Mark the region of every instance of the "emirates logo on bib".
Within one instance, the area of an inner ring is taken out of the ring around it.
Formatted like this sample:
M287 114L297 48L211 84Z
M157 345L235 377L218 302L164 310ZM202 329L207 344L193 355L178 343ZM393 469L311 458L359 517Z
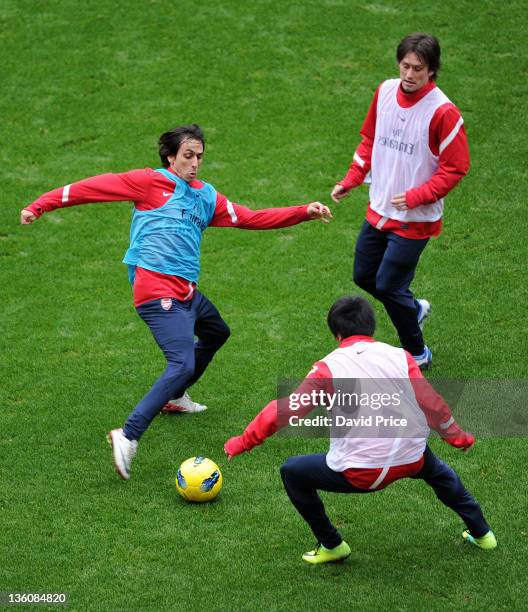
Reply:
M166 311L170 310L172 306L172 299L170 298L164 298L160 300L160 301L162 309Z

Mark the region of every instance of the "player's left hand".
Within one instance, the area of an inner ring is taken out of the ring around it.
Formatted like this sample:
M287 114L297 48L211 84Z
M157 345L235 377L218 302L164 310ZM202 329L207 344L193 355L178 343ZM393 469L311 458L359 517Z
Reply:
M393 196L391 200L391 204L398 210L400 211L404 211L408 210L408 205L406 201L406 196L405 191L404 193L400 193Z
M475 438L473 434L462 430L455 422L449 428L443 435L443 439L452 446L463 451L466 451L472 448L475 443Z
M329 208L325 205L319 202L313 202L308 205L307 211L309 219L318 219L325 223L329 223L329 219L333 218L332 214Z
M475 439L474 435L468 432L463 432L464 436L464 439L459 441L458 445L455 444L454 446L465 452L469 450L473 447L475 443Z

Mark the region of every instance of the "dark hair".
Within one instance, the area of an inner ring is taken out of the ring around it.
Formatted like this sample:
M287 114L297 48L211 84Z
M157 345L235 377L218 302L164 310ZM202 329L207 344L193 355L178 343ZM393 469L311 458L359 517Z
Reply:
M398 46L396 56L399 64L408 53L415 53L427 66L429 71L433 72L431 79L435 80L441 65L440 58L440 47L438 39L431 35L424 33L413 33L402 39Z
M177 127L162 134L159 139L159 153L161 161L164 167L169 167L168 155L176 155L183 142L186 140L192 139L200 141L205 151L205 140L203 132L197 124L190 124Z
M370 303L364 298L360 296L344 296L337 300L330 309L327 318L328 325L333 335L337 338L338 334L342 339L355 335L360 335L373 336L375 331L376 324L374 311Z

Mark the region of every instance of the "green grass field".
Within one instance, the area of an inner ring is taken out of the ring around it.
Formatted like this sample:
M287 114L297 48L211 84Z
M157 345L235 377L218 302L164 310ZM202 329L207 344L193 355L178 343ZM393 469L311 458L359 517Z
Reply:
M349 165L372 93L380 80L396 75L394 50L404 34L422 29L438 35L444 52L439 84L463 112L473 157L471 173L447 199L444 234L426 248L413 287L434 304L425 335L434 352L434 378L526 379L527 288L523 278L526 256L527 63L523 2L446 0L442 3L344 0L183 2L1 0L0 39L2 49L0 263L2 284L0 422L0 591L68 592L71 610L526 610L526 479L527 446L524 438L484 437L467 456L436 440L431 446L455 468L481 503L500 543L491 554L461 544L462 523L419 482L405 480L374 496L325 496L328 511L354 550L344 566L305 568L299 557L314 541L284 494L277 469L288 455L326 451L327 441L278 437L227 465L222 448L276 393L277 379L304 376L311 364L334 348L325 324L326 310L338 296L355 291L351 278L354 242L366 209L367 189L360 188L333 210L335 219L328 227L312 223L273 232L210 229L204 239L200 288L219 307L233 335L191 394L210 409L202 415L158 418L141 441L128 484L115 476L104 433L120 424L164 368L163 358L133 308L125 267L120 262L127 245L131 204L119 203L78 207L46 215L30 228L18 225L19 210L43 192L90 175L158 165L155 140L162 131L190 120L203 126L208 142L201 175L233 200L257 208L329 199L330 190ZM216 502L199 507L177 497L173 478L182 459L203 453L222 465L225 486ZM396 335L380 307L378 339L396 343Z

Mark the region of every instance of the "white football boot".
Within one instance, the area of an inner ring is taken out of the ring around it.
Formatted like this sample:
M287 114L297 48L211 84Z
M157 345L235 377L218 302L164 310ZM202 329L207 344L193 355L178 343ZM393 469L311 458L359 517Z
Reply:
M416 299L419 306L419 310L417 316L418 323L421 331L423 330L424 324L430 313L431 309L431 304L427 300L423 299Z
M420 369L421 370L427 370L431 366L433 357L432 352L429 347L425 346L424 351L421 355L413 355L413 357Z
M170 400L161 410L161 414L182 413L198 413L207 410L207 406L198 403L191 400L189 395L186 391L183 396L179 398Z
M130 477L130 468L132 460L136 453L138 442L137 440L129 440L123 433L122 428L111 430L107 435L107 439L112 447L113 455L113 461L117 474L124 480L128 480Z

